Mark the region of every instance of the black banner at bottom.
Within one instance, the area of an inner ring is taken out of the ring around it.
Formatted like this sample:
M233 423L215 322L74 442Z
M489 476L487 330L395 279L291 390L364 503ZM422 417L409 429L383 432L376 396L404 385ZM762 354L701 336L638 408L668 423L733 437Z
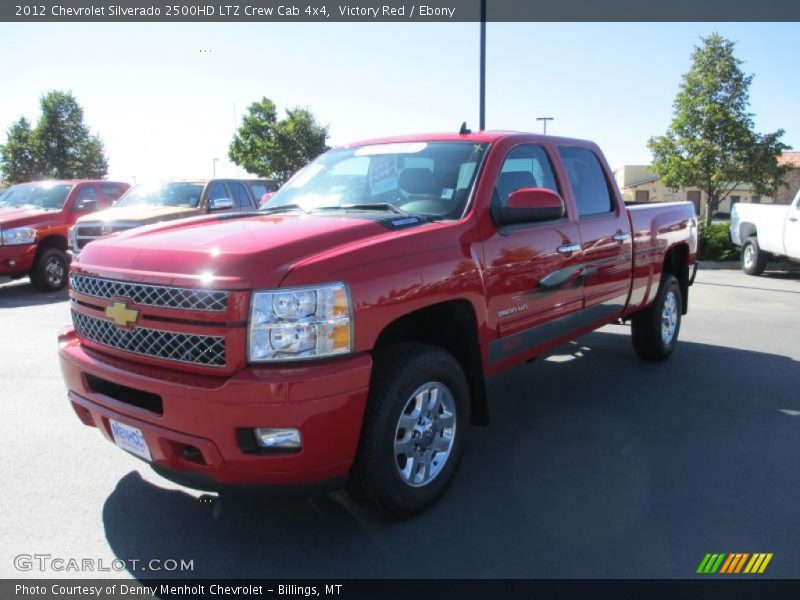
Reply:
M208 599L254 600L258 599L297 600L324 598L330 600L380 600L398 598L418 600L460 600L474 598L497 600L515 597L526 598L664 598L797 598L800 591L800 580L777 580L750 578L720 577L714 579L699 578L682 580L517 580L475 580L453 579L427 580L312 580L292 581L270 580L89 580L57 579L0 580L0 597L4 600L14 599L49 600L130 600L136 598L152 598L161 600Z

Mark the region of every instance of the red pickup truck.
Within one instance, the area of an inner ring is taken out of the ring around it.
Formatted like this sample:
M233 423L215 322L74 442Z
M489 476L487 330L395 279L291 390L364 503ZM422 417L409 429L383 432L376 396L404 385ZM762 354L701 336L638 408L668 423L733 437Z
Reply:
M61 289L67 283L67 242L69 228L80 216L111 206L130 186L126 183L98 180L57 180L26 183L13 186L0 195L0 276L18 278L29 274L33 286L40 291L53 291Z
M324 487L346 485L360 500L390 515L411 515L433 502L452 480L463 453L470 425L488 422L485 378L611 322L631 321L634 348L644 359L661 360L672 353L685 312L697 245L695 212L689 202L625 208L600 149L591 142L519 133L483 132L381 139L332 149L295 175L259 212L198 217L117 234L88 245L71 268L72 325L60 333L60 358L70 401L80 419L172 480L200 489Z

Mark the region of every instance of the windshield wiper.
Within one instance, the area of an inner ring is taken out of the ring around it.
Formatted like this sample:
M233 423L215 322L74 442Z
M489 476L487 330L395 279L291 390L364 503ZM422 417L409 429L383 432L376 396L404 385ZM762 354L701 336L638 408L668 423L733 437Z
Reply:
M269 214L287 211L292 210L298 210L305 213L308 213L308 211L300 205L295 203L290 204L280 205L277 206L259 208L256 212L263 214Z
M331 206L318 207L314 210L350 210L381 211L390 212L408 217L413 217L428 221L434 220L431 216L422 214L408 212L390 203L355 203L351 204L346 204Z

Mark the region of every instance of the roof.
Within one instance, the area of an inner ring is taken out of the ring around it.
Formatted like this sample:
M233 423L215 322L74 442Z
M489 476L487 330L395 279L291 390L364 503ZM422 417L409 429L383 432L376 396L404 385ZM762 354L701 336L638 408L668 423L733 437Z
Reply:
M790 151L788 152L783 152L778 158L778 165L788 165L796 167L800 167L800 151Z
M39 180L20 183L14 185L33 185L46 183L49 184L67 184L72 185L80 183L105 183L120 184L124 182L114 180L94 179L42 179L44 180Z
M623 186L623 188L635 187L646 183L650 183L657 180L662 177L659 175L653 175L646 178L636 181L635 181Z
M515 131L480 131L464 134L455 131L451 132L426 133L396 136L364 140L339 146L343 148L358 146L391 143L401 143L435 141L461 141L491 143L508 137L523 136L530 138L553 141L560 143L577 143L584 144L588 141L554 136Z

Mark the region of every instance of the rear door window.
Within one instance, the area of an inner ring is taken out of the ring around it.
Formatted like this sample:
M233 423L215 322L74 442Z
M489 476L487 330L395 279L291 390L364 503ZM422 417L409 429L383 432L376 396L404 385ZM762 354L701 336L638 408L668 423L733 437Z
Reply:
M237 208L246 209L252 207L252 203L248 194L245 188L241 183L235 182L229 182L228 186L233 196L234 204Z
M110 205L114 204L121 196L125 190L124 186L117 184L101 184L100 187L101 192L107 204Z
M575 199L580 217L585 217L612 213L615 207L614 200L602 167L595 153L585 148L569 147L561 147L559 151L563 161Z

